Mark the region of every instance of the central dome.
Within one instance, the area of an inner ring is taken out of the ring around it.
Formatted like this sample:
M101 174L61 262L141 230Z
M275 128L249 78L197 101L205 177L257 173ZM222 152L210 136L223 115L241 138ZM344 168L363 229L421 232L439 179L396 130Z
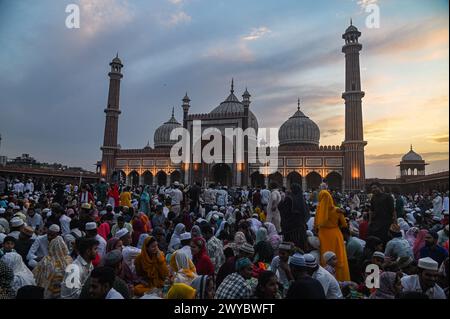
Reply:
M155 133L154 134L154 147L157 148L165 147L169 147L173 146L176 142L175 140L170 140L170 135L173 129L183 126L175 119L174 114L174 110L172 110L172 115L170 119L162 125L156 129Z
M320 130L316 123L311 120L301 112L299 108L287 121L283 123L278 132L279 144L280 146L287 145L319 145L320 135Z
M235 113L244 113L244 106L234 94L233 82L232 87L229 95L220 105L213 109L210 113L213 114L220 114L229 115ZM258 130L258 122L256 117L253 112L249 109L249 127L255 128L256 133Z

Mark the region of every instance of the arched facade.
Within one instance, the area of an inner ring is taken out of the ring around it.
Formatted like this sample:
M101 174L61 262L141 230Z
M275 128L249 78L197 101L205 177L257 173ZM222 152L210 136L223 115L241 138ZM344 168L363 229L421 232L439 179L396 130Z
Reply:
M166 186L167 184L168 177L166 173L163 171L158 171L156 175L156 184L159 186Z
M342 176L338 173L334 171L332 172L331 172L326 176L324 180L327 184L330 190L341 191L342 189Z
M153 174L149 171L148 170L146 171L142 174L143 180L143 184L146 185L152 185L153 183Z
M312 171L306 175L306 182L307 190L309 190L318 189L320 185L322 182L322 178L320 174L315 171Z

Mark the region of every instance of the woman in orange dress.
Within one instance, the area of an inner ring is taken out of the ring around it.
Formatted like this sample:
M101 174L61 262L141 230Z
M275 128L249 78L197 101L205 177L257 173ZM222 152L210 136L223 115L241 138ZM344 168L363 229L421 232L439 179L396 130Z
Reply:
M314 229L318 234L320 241L320 247L321 257L326 251L331 251L335 253L337 258L336 273L336 279L339 281L350 281L350 276L346 250L342 233L339 229L348 227L342 211L334 205L333 199L330 193L326 190L322 190L319 194L318 198L319 200L314 222ZM321 264L325 266L325 263L322 256Z
M136 273L139 278L141 283L134 287L134 295L141 296L146 292L154 288L162 288L166 279L168 278L169 272L164 255L158 248L157 242L155 238L150 236L145 239L140 255L137 256L135 260L135 265Z

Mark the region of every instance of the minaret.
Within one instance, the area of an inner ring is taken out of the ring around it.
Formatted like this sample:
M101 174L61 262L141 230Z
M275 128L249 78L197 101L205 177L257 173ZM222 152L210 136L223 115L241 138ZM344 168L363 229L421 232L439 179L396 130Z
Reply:
M365 170L364 147L368 143L364 141L363 134L362 99L365 93L361 89L359 53L362 49L362 45L358 41L361 34L355 26L351 24L342 36L345 41L342 51L345 55L346 63L346 76L345 92L341 95L345 102L345 141L343 142L344 156L344 189L348 191L359 191L364 189L365 185Z
M244 137L244 162L241 166L242 172L241 185L245 185L250 184L249 177L249 158L248 151L249 147L248 138L245 134ZM244 115L242 128L244 132L249 126L249 109L251 101L250 100L251 95L246 88L245 91L242 96L243 100L242 103L244 107Z
M191 101L186 92L186 93L183 99L182 98L183 105L182 103L183 113L183 126L186 130L187 128L187 119L189 111L190 105L190 101Z
M118 145L118 120L121 113L119 108L120 94L120 82L123 76L121 72L123 65L117 54L110 64L111 69L108 75L110 80L108 99L107 107L104 111L106 115L103 146L101 147L102 153L101 175L109 181L111 178L114 171L116 153L119 148Z

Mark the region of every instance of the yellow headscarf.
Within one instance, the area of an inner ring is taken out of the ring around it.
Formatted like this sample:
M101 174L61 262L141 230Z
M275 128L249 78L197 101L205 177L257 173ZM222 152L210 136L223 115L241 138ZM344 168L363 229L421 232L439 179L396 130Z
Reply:
M196 289L195 289L190 286L183 283L174 283L170 289L169 290L167 296L168 299L195 299L196 293Z
M168 276L168 268L166 264L165 258L163 253L159 249L155 256L150 256L147 251L147 247L150 241L154 237L150 236L145 239L145 240L140 254L136 257L135 261L135 265L137 270L139 269L147 275L149 281L148 286L151 287L157 287L159 288L163 286L165 278Z
M319 201L315 217L315 224L318 228L326 224L328 220L329 213L335 210L336 208L332 197L330 193L326 190L322 190L319 194L318 199Z

